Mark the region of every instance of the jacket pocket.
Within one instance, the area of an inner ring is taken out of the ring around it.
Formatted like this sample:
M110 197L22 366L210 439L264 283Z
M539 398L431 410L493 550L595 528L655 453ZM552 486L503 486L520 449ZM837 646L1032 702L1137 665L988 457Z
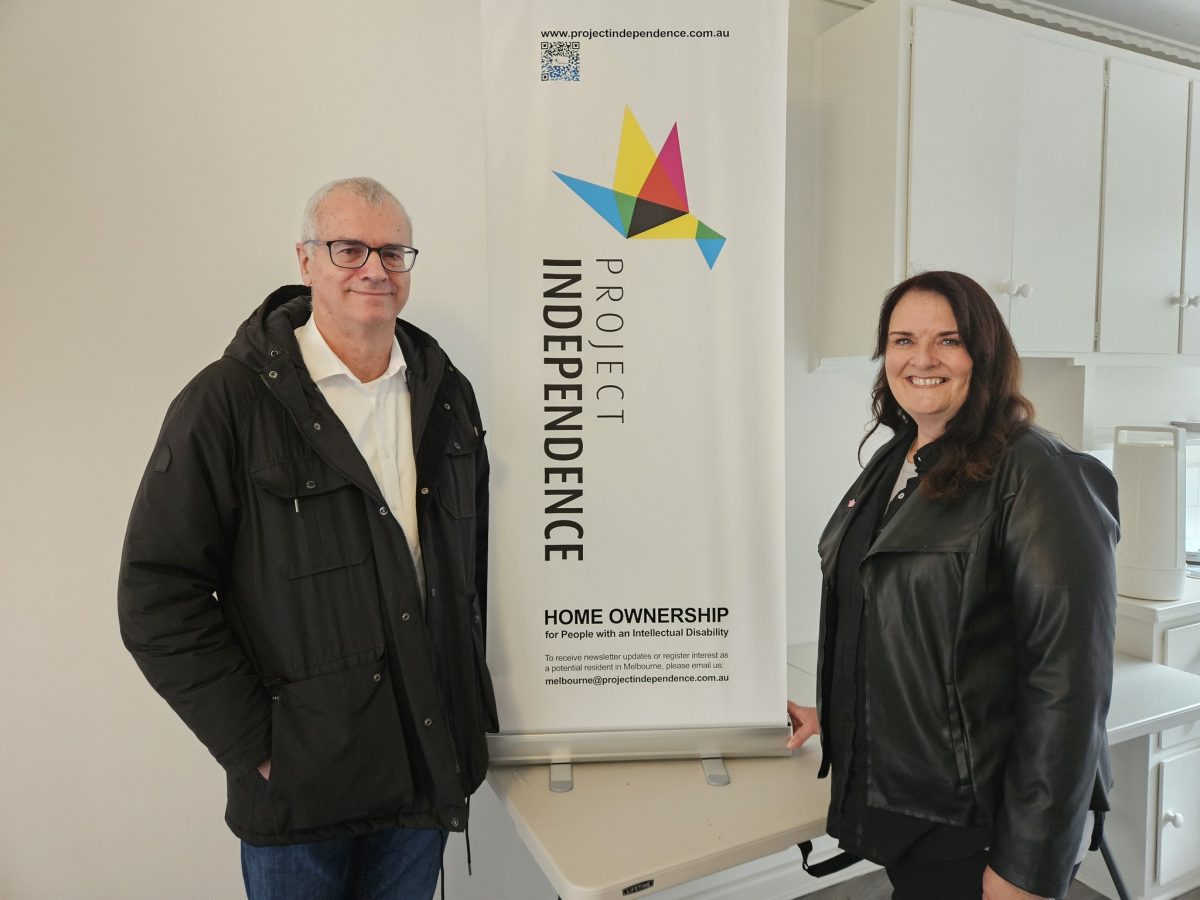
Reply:
M277 834L278 830L274 817L268 791L268 783L256 769L237 778L227 773L227 796L226 821L238 836L253 842Z
M271 777L268 786L277 824L282 833L308 830L392 812L409 804L412 798L412 781L399 713L390 678L381 657L342 670L275 686L273 692Z
M357 486L319 459L310 458L272 463L255 469L250 476L261 492L258 498L264 526L278 552L272 557L283 574L292 579L303 578L363 563L370 554L369 528L364 519L363 497Z
M952 749L959 786L970 786L970 779L964 731L956 691L953 684L947 682L944 686L946 698L950 742Z
M486 664L482 631L478 623L469 624L470 634L462 648L470 657L470 662L462 667L465 678L461 678L456 689L461 699L461 717L456 726L456 744L460 752L462 787L468 793L473 793L485 778L489 762L489 751L486 733L499 731L495 696L491 678Z
M478 463L477 454L481 451L485 432L475 433L475 428L456 421L446 447L445 458L439 479L438 496L443 507L455 518L466 518L475 516Z

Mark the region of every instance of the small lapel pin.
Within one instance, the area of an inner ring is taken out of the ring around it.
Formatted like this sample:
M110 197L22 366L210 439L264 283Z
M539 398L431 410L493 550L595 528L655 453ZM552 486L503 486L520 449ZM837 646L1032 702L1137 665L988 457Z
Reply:
M847 507L850 508L854 507L856 503L856 499L852 498L848 501Z

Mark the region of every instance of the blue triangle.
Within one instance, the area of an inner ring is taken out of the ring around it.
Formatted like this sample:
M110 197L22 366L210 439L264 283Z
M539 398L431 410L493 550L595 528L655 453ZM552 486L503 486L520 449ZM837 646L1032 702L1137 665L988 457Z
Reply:
M697 238L696 242L705 258L709 268L712 269L727 239L722 237L720 238Z
M625 226L621 216L613 189L554 172L555 174L596 212L617 230L622 236L626 236Z

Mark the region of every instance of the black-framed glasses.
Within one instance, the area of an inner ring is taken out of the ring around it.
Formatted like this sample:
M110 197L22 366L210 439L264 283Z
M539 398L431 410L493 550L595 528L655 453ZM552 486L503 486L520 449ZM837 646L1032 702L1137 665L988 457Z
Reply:
M359 241L348 240L325 241L321 240L310 240L303 243L322 244L327 247L332 263L341 268L356 269L364 266L372 251L376 252L383 267L389 271L399 273L408 272L414 265L419 251L415 248L400 244L391 244L378 247L371 247Z

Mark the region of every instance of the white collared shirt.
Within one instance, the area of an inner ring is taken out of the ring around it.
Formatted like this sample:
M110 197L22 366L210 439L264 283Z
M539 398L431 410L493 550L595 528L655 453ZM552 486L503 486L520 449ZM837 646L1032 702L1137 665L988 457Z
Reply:
M407 381L407 364L397 340L393 337L389 364L384 374L369 383L362 383L330 348L315 323L315 316L310 316L307 323L294 331L304 363L310 376L346 429L368 465L395 520L403 530L414 561L421 596L426 594L416 512L416 471L411 419L411 396Z

